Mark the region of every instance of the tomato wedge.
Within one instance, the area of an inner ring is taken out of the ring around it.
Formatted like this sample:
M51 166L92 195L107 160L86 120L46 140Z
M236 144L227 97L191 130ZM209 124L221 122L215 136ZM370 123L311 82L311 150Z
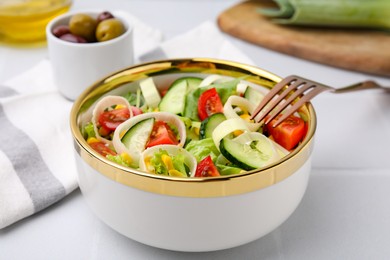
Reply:
M165 144L170 144L177 145L179 142L176 136L173 131L168 124L162 121L156 121L153 126L153 128L147 144L146 143L146 148L158 145Z
M273 138L275 141L286 149L289 150L293 149L304 137L306 133L306 125L304 121L300 117L294 116L290 116L275 128L271 126L277 121L277 119L282 115L280 115L267 124L266 128L268 132Z
M143 113L141 109L137 107L133 106L131 106L131 111L132 109L133 116L139 115Z
M104 156L111 155L116 155L116 153L109 148L105 143L101 142L93 142L89 144L93 150L97 151L100 154Z
M115 109L108 111L103 112L100 116L99 115L98 121L101 126L107 130L112 131L114 131L117 127L119 125L125 121L130 118L130 112L128 108L118 108L120 109Z
M212 160L210 155L201 160L197 166L195 177L215 177L220 176L220 174L217 169Z
M198 102L198 113L199 117L202 121L211 115L216 113L220 113L223 112L223 106L220 98L215 88L210 88L212 89L207 90L200 95Z

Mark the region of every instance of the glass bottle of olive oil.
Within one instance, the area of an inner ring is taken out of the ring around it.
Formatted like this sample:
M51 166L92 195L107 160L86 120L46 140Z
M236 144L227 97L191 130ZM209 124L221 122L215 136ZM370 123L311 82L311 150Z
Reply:
M29 46L42 45L46 42L45 28L48 22L58 15L67 12L71 6L72 0L0 0L0 43L4 44L13 45Z

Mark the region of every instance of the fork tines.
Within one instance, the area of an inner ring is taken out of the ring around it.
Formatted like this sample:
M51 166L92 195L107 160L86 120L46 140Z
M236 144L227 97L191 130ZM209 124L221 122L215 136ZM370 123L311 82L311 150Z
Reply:
M286 109L280 118L276 122L273 127L277 126L289 116L297 111L303 104L307 102L315 96L327 89L327 87L309 80L292 75L285 78L274 86L268 94L266 95L252 114L251 118L258 122L262 121L267 116L267 120L263 123L267 124L280 114L285 109ZM300 98L294 104L294 102L299 96Z

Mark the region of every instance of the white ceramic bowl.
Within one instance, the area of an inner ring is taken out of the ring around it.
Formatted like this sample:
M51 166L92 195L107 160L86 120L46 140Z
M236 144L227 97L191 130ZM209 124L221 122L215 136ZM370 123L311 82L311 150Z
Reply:
M101 220L118 232L132 239L151 246L172 250L197 252L218 250L238 246L260 238L281 225L293 212L301 201L307 186L311 165L311 154L316 124L316 115L310 103L301 108L308 120L308 132L302 143L291 153L281 160L260 170L254 170L243 174L209 178L175 178L150 174L120 166L99 155L88 146L80 131L80 126L90 118L92 104L106 93L120 94L132 89L132 82L152 76L159 83L165 82L168 84L176 78L191 75L205 77L210 74L218 74L233 77L245 76L248 82L270 88L281 79L277 76L258 68L233 62L208 59L180 59L151 62L125 69L101 80L81 94L74 104L71 114L71 128L73 133L80 188L89 206Z
M60 93L65 97L71 100L75 100L86 88L102 77L114 72L125 67L131 66L134 62L133 53L133 29L128 20L129 20L127 13L119 11L113 12L113 15L121 21L127 30L121 35L108 41L88 43L75 43L62 40L58 38L53 34L53 30L60 25L68 25L72 16L76 14L86 14L96 19L98 15L105 10L87 10L81 11L77 11L69 12L59 16L50 21L46 28L46 32L50 62L52 66L55 81Z

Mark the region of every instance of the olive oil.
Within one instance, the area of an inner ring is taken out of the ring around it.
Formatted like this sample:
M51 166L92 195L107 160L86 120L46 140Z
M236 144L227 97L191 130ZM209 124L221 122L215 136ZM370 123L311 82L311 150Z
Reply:
M49 21L59 15L68 11L73 0L0 0L0 43L5 44L26 46L43 45L46 41L45 28Z

